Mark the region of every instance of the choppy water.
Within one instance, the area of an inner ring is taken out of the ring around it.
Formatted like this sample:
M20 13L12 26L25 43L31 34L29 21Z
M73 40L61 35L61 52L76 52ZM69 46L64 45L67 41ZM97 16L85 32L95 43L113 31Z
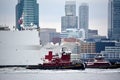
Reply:
M94 69L78 70L30 70L22 68L2 68L4 69L0 69L0 80L120 80L120 69Z

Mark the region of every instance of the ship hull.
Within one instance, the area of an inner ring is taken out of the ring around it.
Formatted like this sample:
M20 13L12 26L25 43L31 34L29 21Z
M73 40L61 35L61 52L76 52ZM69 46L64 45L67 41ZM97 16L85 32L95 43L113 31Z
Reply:
M72 65L60 66L44 66L40 64L41 65L30 65L25 68L30 69L41 69L46 70L46 69L50 70L55 69L71 69L77 70L81 69L79 70L84 70L85 68L84 64L78 64Z
M90 65L85 66L88 68L109 68L110 66L110 64L108 63L94 63Z

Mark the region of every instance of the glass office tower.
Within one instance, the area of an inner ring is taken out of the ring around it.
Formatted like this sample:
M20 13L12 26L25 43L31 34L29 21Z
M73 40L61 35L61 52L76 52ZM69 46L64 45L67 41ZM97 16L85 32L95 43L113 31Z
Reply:
M120 40L120 0L109 0L108 7L108 38L111 39L116 40Z
M18 29L19 30L23 29L22 28L23 26L24 28L33 27L33 25L37 25L35 26L39 27L39 5L36 0L18 0L18 4L16 6L16 26ZM22 27L21 27L21 23L22 25Z
M84 29L85 31L85 38L88 38L88 32L89 18L89 8L87 3L82 3L79 7L79 29Z

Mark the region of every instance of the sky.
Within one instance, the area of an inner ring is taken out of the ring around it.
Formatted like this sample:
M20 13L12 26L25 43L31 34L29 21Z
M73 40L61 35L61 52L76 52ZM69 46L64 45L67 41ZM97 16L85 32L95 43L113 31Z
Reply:
M41 28L56 28L57 32L60 32L61 30L61 16L65 16L65 1L67 0L37 0L37 1L39 4L39 23ZM73 0L76 1L76 12L78 17L78 7L83 3L87 3L89 6L89 29L97 29L99 33L99 35L103 35L107 36L107 27L108 17L107 19L108 13L107 13L108 11L108 0ZM0 25L5 25L5 24L11 27L14 26L15 26L15 7L17 3L18 0L0 0Z

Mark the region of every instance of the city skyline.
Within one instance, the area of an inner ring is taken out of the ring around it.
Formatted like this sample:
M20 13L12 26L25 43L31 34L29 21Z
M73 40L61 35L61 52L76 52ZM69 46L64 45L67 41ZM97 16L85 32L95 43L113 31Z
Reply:
M39 23L41 28L57 28L58 33L59 32L61 31L60 27L61 29L61 16L65 15L64 14L64 9L65 1L67 0L55 0L49 1L51 0L46 0L42 1L38 0L37 1L39 4ZM89 12L90 10L89 19L90 17L89 22L89 28L92 29L97 29L99 30L99 34L102 35L107 35L107 21L108 23L107 18L108 4L108 0L85 0L87 1L81 0L76 0L76 5L77 5L76 7L77 9L76 13L78 17L78 6L82 3L88 3L90 9ZM16 25L15 24L15 5L17 4L17 0L13 1L15 0L1 0L0 3L0 11L1 9L0 15L1 17L0 22L0 26L1 24L5 25L4 24L12 26ZM103 29L104 26L104 31Z

